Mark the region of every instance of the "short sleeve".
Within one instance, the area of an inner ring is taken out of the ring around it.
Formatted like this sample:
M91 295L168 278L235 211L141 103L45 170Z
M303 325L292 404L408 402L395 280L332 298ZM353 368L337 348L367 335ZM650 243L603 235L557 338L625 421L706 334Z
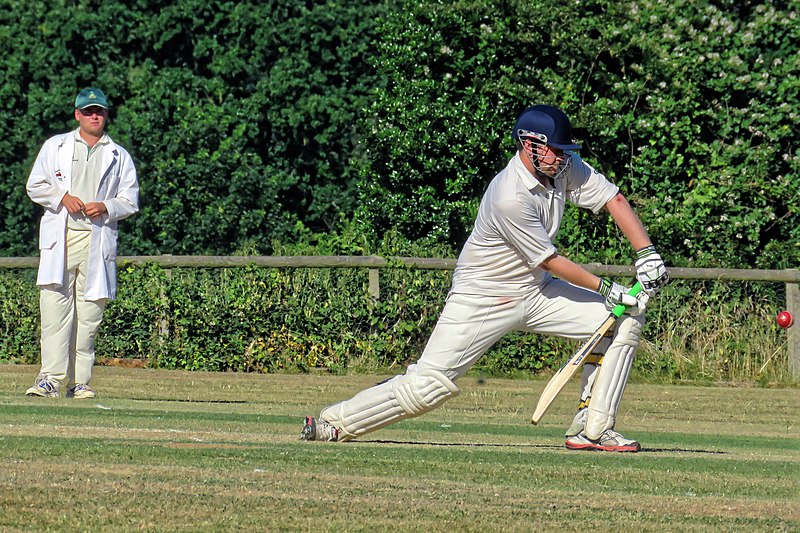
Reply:
M573 155L573 160L569 170L567 189L569 194L569 198L572 203L580 207L592 210L594 213L598 213L606 204L618 194L619 188L607 180L605 176L583 160L578 155Z

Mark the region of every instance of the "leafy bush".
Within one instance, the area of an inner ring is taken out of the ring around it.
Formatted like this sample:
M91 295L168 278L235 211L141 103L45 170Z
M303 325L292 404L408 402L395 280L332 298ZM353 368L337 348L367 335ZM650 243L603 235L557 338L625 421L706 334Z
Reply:
M459 246L469 231L483 187L514 152L509 133L519 112L534 102L558 105L571 115L586 159L601 169L629 197L669 262L674 265L786 268L800 264L800 153L797 148L800 57L795 53L800 31L796 11L781 3L723 1L714 3L641 1L618 3L597 0L586 2L405 2L397 16L383 19L376 66L389 80L377 93L363 127L370 156L364 159L361 216L380 230L394 227L412 239L427 239ZM559 245L565 254L581 262L630 263L632 254L609 219L570 209L565 218Z
M273 239L290 240L298 226L325 232L337 223L341 213L351 214L356 207L355 173L349 162L360 155L355 119L373 87L382 83L365 59L375 37L374 18L387 9L382 2L340 1L279 2L174 0L167 2L54 3L35 0L2 10L0 68L5 73L0 84L0 161L6 170L0 178L4 192L0 247L5 255L33 255L36 250L36 225L41 210L25 197L24 182L42 142L52 134L73 129L72 104L79 88L95 84L107 91L112 107L108 133L132 153L141 179L141 213L123 223L120 245L122 255L179 254L227 254L253 242L266 254Z
M39 334L40 330L38 290L35 289L36 272L30 269L24 270L14 270L0 271L0 361L13 362L27 364L38 362L40 357Z
M380 269L381 297L376 302L369 297L367 269L264 268L252 266L237 268L177 268L166 270L153 264L120 267L118 298L109 304L95 343L101 363L111 358L140 359L150 367L191 370L253 372L302 372L321 370L337 373L360 371L398 371L418 359L436 322L450 286L451 272L401 268ZM784 331L777 328L773 317L784 304L783 284L682 281L674 283L651 304L643 342L633 370L639 379L658 381L730 381L791 384ZM0 362L38 363L39 357L38 295L32 270L0 271L0 290L4 304L0 309ZM545 374L562 363L579 346L574 341L510 332L482 357L472 370L479 375L520 375ZM336 239L320 239L326 254L351 246L347 235ZM426 256L419 249L405 248L408 256ZM307 243L302 248L304 255L316 249ZM394 247L398 240L386 239Z
M60 5L34 0L2 12L0 159L7 171L0 178L4 192L0 247L6 255L34 255L39 209L26 198L22 185L40 144L50 134L72 128L71 104L78 87L97 84L107 89L113 107L109 133L132 152L141 174L142 212L122 225L122 254L229 254L246 247L270 254L272 241L293 242L307 232L328 232L355 216L374 243L393 228L408 239L457 249L468 235L482 190L513 152L509 131L518 112L536 100L561 105L572 117L586 157L619 184L638 210L671 265L783 268L800 264L798 116L798 14L788 4L729 0L714 2L637 0L630 2L440 2L202 2L198 0ZM564 220L559 248L580 262L630 263L631 253L608 218L570 210Z
M656 375L668 381L723 381L768 383L773 382L790 383L787 333L776 325L775 317L786 301L785 285L780 283L697 281L680 280L675 282L648 307L647 323L644 334L645 338L634 365L634 372L649 379Z
M53 4L32 0L0 12L0 97L0 186L4 191L0 245L4 255L35 255L39 209L26 198L23 184L39 146L51 134L73 128L72 99L80 86L105 87L113 107L109 133L132 152L140 172L143 211L122 224L120 254L321 254L453 257L469 233L483 189L512 153L510 128L522 108L539 101L562 106L572 117L586 158L618 183L639 212L669 265L782 268L800 265L798 113L800 28L795 8L778 2L660 0L559 2L479 1L205 2L190 0ZM383 295L378 303L366 296L366 272L346 269L163 269L148 265L120 269L120 297L110 304L97 343L101 355L143 358L165 368L255 371L342 370L404 364L420 353L449 288L449 273L390 269L381 271ZM669 379L760 376L782 358L780 336L769 320L782 298L774 286L691 283L671 285L660 297L636 371ZM31 272L2 272L1 361L34 362L38 356L38 304ZM557 245L577 262L630 263L630 250L609 218L569 208ZM561 341L511 334L475 367L480 373L535 372L552 365L573 348ZM764 348L772 358L751 369L742 357L761 362ZM669 328L675 319L682 335Z

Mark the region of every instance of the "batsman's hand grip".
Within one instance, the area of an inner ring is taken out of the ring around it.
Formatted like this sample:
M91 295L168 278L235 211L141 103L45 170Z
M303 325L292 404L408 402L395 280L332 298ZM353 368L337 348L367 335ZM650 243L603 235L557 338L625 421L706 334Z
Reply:
M638 280L627 294L632 296L636 296L641 292L643 288L640 282ZM613 309L612 314L618 318L620 318L627 308L624 304L619 304Z

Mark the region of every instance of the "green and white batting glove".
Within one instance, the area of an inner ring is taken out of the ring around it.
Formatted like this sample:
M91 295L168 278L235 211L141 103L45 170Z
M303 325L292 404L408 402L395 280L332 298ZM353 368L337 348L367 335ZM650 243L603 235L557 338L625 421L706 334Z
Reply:
M669 279L668 273L665 264L661 257L656 251L652 244L637 251L637 258L635 265L637 272L636 276L648 296L652 296L668 283Z
M649 296L645 293L641 293L637 296L628 295L630 288L602 277L597 292L606 298L605 305L609 312L613 311L616 306L621 304L627 307L626 314L636 316L644 313Z

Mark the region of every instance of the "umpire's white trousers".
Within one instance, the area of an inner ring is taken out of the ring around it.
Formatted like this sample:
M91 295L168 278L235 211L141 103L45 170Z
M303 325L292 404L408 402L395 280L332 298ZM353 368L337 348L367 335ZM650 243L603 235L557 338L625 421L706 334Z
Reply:
M93 366L95 359L94 340L96 332L102 320L106 300L88 301L83 298L91 237L91 231L77 231L68 229L66 237L67 265L66 285L57 289L44 287L40 289L41 339L41 371L64 385L74 384L88 384L91 379Z
M422 355L416 364L417 369L431 369L443 373L452 381L464 375L492 345L507 333L513 330L582 340L589 337L609 315L602 296L595 292L580 288L558 279L552 279L547 283L538 287L525 296L509 297L493 297L452 293L448 297L446 304Z

